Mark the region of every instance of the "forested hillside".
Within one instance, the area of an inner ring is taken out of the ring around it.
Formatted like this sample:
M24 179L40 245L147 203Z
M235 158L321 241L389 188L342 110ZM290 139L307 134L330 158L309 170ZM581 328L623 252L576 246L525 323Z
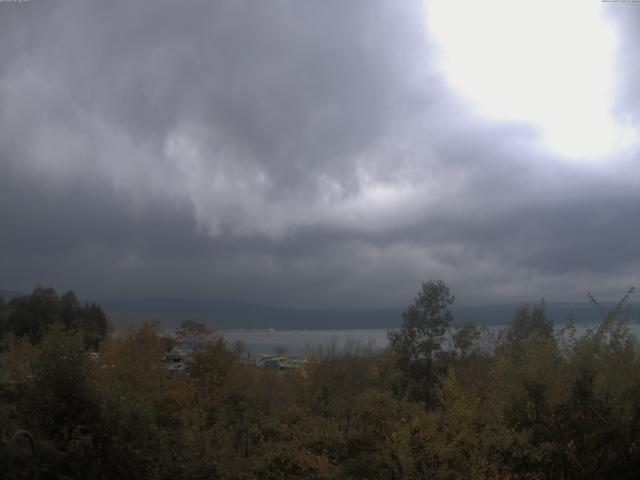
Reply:
M220 335L199 338L188 361L190 375L170 376L161 360L176 341L162 337L150 322L116 336L107 336L106 319L97 305L78 305L71 293L60 296L48 289L36 289L31 296L1 304L2 350L0 357L0 429L4 443L18 428L32 432L38 446L41 478L108 479L421 479L494 478L528 479L637 478L640 473L640 348L625 324L624 301L603 316L601 324L579 337L571 324L558 333L546 317L543 304L518 308L508 329L494 338L469 323L451 330L453 295L444 283L435 281L424 283L414 302L403 311L401 328L389 333L390 347L380 354L356 343L341 351L317 351L309 356L306 368L286 370L258 368L231 350ZM7 471L9 449L2 443L0 467ZM454 350L443 350L443 338L452 332Z

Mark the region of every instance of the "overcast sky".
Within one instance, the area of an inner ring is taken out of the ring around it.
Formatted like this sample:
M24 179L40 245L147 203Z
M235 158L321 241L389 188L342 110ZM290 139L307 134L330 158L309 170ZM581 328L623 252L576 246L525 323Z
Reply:
M457 295L459 304L578 300L590 289L599 299L619 298L630 285L640 286L640 166L636 131L640 123L640 3L588 0L522 1L448 2L456 11L436 1L274 0L32 1L13 3L0 2L0 288L27 291L39 284L74 290L83 298L196 297L301 307L402 307L412 300L422 280L444 279Z

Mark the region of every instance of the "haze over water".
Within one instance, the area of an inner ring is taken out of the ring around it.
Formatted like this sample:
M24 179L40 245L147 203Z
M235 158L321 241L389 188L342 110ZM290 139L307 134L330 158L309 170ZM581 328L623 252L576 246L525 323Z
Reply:
M295 330L229 329L220 331L231 349L240 340L243 344L244 352L254 356L262 354L281 354L289 356L304 356L311 350L322 348L325 352L333 346L339 351L348 346L371 347L374 351L384 349L388 344L387 333L389 329L342 329L320 330ZM505 325L495 325L485 327L488 335L496 335L507 326ZM585 333L587 328L594 328L595 324L576 324L576 335L580 336ZM630 330L636 337L640 337L640 324L634 323L629 325ZM556 331L563 328L565 324L555 324ZM449 344L445 339L445 349Z

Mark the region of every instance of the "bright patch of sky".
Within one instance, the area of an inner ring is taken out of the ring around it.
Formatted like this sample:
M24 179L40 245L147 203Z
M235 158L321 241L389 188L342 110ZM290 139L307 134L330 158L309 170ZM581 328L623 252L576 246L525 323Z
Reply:
M615 64L618 42L616 29L606 18L603 4L599 1L571 0L552 0L518 1L502 0L466 1L433 0L426 3L427 28L440 47L440 66L452 89L468 101L479 114L500 121L528 124L537 130L539 145L562 157L575 160L599 160L609 158L632 145L638 139L633 130L611 114L615 92Z

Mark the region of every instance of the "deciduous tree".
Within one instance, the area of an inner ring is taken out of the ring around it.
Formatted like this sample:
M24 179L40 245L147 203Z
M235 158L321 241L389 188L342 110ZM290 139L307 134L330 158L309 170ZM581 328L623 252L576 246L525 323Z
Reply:
M434 388L437 381L436 374L436 367L437 355L442 349L442 343L453 316L449 309L455 299L446 284L440 280L432 280L422 284L422 288L412 305L408 306L402 314L403 321L400 329L389 331L388 336L392 347L398 355L398 365L403 374L402 394L406 399L424 402L428 405L435 401Z

